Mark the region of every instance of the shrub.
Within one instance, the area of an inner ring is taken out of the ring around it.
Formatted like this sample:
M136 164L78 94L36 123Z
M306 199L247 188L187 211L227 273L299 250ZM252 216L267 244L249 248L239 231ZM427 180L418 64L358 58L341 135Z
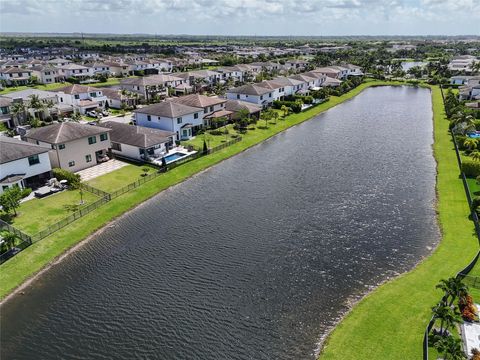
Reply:
M300 103L293 101L281 101L277 100L273 102L272 107L275 109L282 109L280 108L284 105L291 108L293 112L297 113L301 112L302 107L301 103Z
M227 130L221 129L215 129L217 130L212 130L208 132L212 135L216 135L215 136L228 134L228 128Z
M462 161L461 169L464 174L468 177L475 178L480 175L480 161L478 161L470 159L466 159Z
M54 168L52 171L55 178L60 181L61 180L67 180L69 186L74 189L79 187L80 185L80 181L81 179L79 174L75 174L67 170L66 170L59 168Z

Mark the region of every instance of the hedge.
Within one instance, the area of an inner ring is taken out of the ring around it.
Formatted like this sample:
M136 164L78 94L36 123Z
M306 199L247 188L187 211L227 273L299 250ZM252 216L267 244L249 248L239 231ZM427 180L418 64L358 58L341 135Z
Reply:
M300 113L302 108L302 104L291 101L283 101L277 100L273 102L272 107L275 109L282 109L280 108L284 105L290 108L291 108L294 113Z
M475 178L480 175L480 161L475 160L471 159L463 159L461 168L462 172L464 172L465 176Z

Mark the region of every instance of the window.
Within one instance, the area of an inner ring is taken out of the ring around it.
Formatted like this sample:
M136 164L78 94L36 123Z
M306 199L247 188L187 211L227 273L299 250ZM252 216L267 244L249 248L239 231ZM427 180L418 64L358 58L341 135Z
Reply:
M269 93L269 97L271 98L272 97L272 93Z
M119 143L112 142L112 150L121 151L122 151L121 144Z
M210 106L210 111L213 112L214 110L214 106Z
M104 134L100 134L100 141L104 141L108 140L108 134L106 133L102 133Z
M93 97L97 97L97 96L96 92L93 92L89 94L91 95L89 96Z
M151 121L151 116L149 115L147 115L147 121Z
M38 140L36 140L36 145L39 145L40 144Z
M236 98L237 96L237 99L240 99L240 94L237 94Z
M61 96L60 101L63 102L63 98Z
M29 157L28 156L28 161L30 166L37 164L41 163L40 162L39 157L38 155L33 155Z
M263 100L263 95L261 95L260 98L260 100Z
M85 156L86 162L88 163L92 161L92 156L89 154Z
M196 113L194 115L194 119L198 119L199 115L200 114Z
M45 75L50 75L50 72L45 72Z
M178 117L180 118L177 118L177 124L181 124L182 122L182 117Z
M75 99L79 99L79 95L75 95L74 97Z
M208 112L208 108L204 108L204 113L206 114Z
M93 137L88 137L88 141L89 145L95 144L96 142L96 136L91 136Z
M75 161L69 161L68 164L69 167L71 167L75 166Z
M59 144L58 147L59 150L61 150L65 149L65 144Z

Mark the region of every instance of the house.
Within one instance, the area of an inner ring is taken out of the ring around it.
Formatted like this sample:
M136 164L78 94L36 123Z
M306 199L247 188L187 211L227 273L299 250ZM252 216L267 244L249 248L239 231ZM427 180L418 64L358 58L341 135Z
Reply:
M262 107L248 102L237 100L228 100L225 104L225 110L232 112L232 119L238 119L242 111L248 112L250 118L255 118L259 119L261 113Z
M130 125L111 121L103 122L101 126L110 129L111 151L115 154L136 160L148 160L151 156L152 158L161 157L169 152L175 143L176 134L173 132L139 126Z
M228 90L226 94L228 99L233 100L240 100L256 104L260 106L265 107L272 103L274 100L278 100L274 96L275 92L276 93L275 89L268 88L267 86L262 86L258 83L254 84L249 84L234 88Z
M14 103L12 105L16 103L23 103L25 106L25 114L18 114L17 117L21 117L24 121L27 114L33 117L36 116L40 118L40 119L44 119L50 116L55 117L59 112L56 95L54 92L28 88L28 89L12 92L11 92L1 96L11 99ZM39 101L43 103L43 109L35 109L30 106L30 103L33 97L37 97ZM22 123L22 121L18 122Z
M2 124L6 127L8 128L12 128L15 126L11 112L11 106L13 102L13 100L7 97L0 96L0 124Z
M209 119L219 117L229 117L230 113L231 112L225 113L225 104L227 100L215 96L211 97L203 95L195 94L192 94L184 96L171 100L176 103L185 105L196 108L202 108L203 112L204 126L209 126Z
M287 60L284 65L290 69L297 71L301 71L305 70L308 66L309 62L305 60Z
M37 65L30 68L32 72L32 76L33 76L37 77L38 81L39 82L43 84L48 84L60 82L60 81L64 78L59 76L59 71L54 67L50 65Z
M305 87L305 83L304 81L289 77L278 77L274 78L275 83L276 82L283 85L284 89L284 95L288 96L289 95L293 95L297 93L297 92Z
M471 73L473 70L473 66L475 62L480 61L480 60L477 60L475 56L467 55L461 55L463 56L454 57L456 58L452 59L448 65L448 69L452 71L468 73Z
M78 79L83 80L93 75L93 72L91 68L82 65L71 63L72 64L63 65L58 67L59 71L59 75L63 76L66 79L73 77Z
M325 80L322 84L321 86L324 87L336 87L341 85L342 81L336 78L332 78L327 76Z
M123 79L120 83L121 89L136 93L147 100L157 96L164 97L168 96L168 88L174 88L185 82L185 80L177 76L161 74L143 77Z
M58 101L59 104L70 105L76 110L82 114L100 108L104 108L107 101L107 97L103 93L101 89L94 87L87 86L76 84L74 84L69 86L61 88L55 90Z
M128 76L129 74L129 65L124 63L118 62L111 62L107 61L103 63L108 67L111 74L111 75L119 77L122 76Z
M6 81L7 85L27 85L30 81L33 72L29 69L19 68L15 67L11 67L6 69L0 70L0 78Z
M87 64L85 66L90 68L90 73L93 75L111 75L112 73L110 69L110 66L107 64L99 62L93 62L95 63Z
M17 184L21 188L36 188L46 183L49 179L51 175L51 165L49 157L50 147L40 146L16 139L4 136L0 136L0 193Z
M174 101L165 101L160 103L154 104L134 111L136 125L168 131L176 134L176 140L187 140L194 136L196 132L204 126L203 114L204 110L203 108L194 107L178 103Z
M105 107L117 109L122 109L122 106L128 108L133 107L137 105L137 98L129 94L123 94L121 90L110 88L97 88L107 99L104 105Z
M221 81L222 74L216 71L206 70L198 70L196 71L190 71L182 73L177 73L176 76L182 79L195 89L197 89L193 91L197 91L200 88L205 86L212 85L216 84L220 79Z
M43 127L32 129L24 136L28 142L43 146L47 146L50 148L49 155L52 166L62 168L74 172L93 166L100 162L104 161L109 148L111 147L109 135L110 129L102 127L72 122L62 122Z
M470 76L452 76L450 79L450 84L455 85L463 85L467 84L469 79L470 79Z
M65 66L69 64L72 64L73 62L69 60L61 58L53 58L55 59L48 60L47 63L50 64L55 67Z

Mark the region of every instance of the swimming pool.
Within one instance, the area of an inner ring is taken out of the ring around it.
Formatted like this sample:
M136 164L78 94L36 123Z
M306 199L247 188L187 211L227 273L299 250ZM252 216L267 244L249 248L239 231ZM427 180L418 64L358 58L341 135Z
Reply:
M480 133L478 132L474 132L476 133L470 133L469 132L468 137L473 138L480 138Z
M188 155L183 153L177 152L174 153L164 157L165 160L167 164L178 160Z

